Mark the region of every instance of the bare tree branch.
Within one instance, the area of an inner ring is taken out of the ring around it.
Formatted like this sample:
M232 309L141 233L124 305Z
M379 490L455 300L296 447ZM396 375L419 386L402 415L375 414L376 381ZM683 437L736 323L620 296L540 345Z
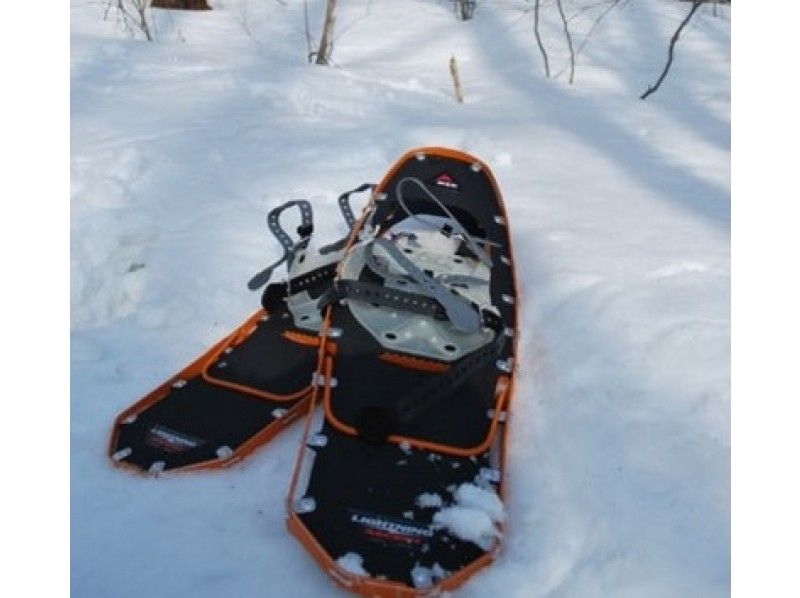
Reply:
M628 2L630 0L601 0L603 1L588 5L592 8L596 8L600 6L605 6L605 8L595 19L590 28L575 51L575 65L576 71L578 59L598 27L608 14L615 8ZM552 76L559 78L570 66L566 66ZM577 14L567 19L571 22L576 15L586 11L580 8Z
M312 62L315 53L313 49L313 45L310 30L308 8L308 1L304 0L303 5L304 27L304 31L307 47L307 54L309 63Z
M612 10L618 6L621 0L611 0L610 4L605 9L594 21L591 27L575 52L578 57L602 21Z
M132 36L136 30L140 31L148 41L154 41L149 22L150 0L108 0L107 8L107 12L112 8L116 9L116 14L119 21Z
M695 13L703 2L703 0L693 0L691 9L675 31L670 41L667 61L658 80L639 97L643 100L656 91L657 91L668 73L672 63L674 54L674 49L682 31L689 22Z
M583 14L591 11L599 7L607 5L609 2L609 0L599 0L599 1L586 4L577 9L573 14L568 17L568 21L572 21L579 17ZM615 0L610 0L613 2Z
M540 4L540 0L535 0L534 9L534 35L543 60L545 76L549 78L550 76L549 58L540 35L539 26Z
M563 28L569 51L570 63L570 69L569 82L571 85L574 81L575 65L575 54L573 46L572 39L569 29L568 22L563 7L562 0L555 0L562 22Z
M265 49L264 44L260 38L254 34L250 26L250 21L249 0L243 0L238 6L239 22L243 30L247 36L253 43L259 51L263 52Z

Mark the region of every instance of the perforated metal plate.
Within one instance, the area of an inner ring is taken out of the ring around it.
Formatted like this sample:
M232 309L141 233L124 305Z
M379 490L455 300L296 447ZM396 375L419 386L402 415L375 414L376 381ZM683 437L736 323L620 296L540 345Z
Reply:
M491 329L485 328L476 333L466 334L459 331L448 321L356 300L347 300L354 318L387 350L399 351L439 360L452 361L489 343L495 337ZM423 229L409 222L397 225L389 234L396 235L396 245L420 268L474 303L483 307L490 307L489 283L490 269L475 259L456 255L460 241L444 236L435 230ZM411 292L420 292L420 288L388 256L379 246L373 246L373 254L388 272L385 282L385 287ZM366 244L360 243L352 248L342 262L341 278L357 280L366 265ZM448 282L455 277L455 282Z
M293 317L295 326L302 329L318 332L322 324L321 312L317 306L318 298L312 298L306 290L291 295L291 288L286 299L288 308ZM342 256L343 250L322 255L314 247L310 246L306 250L299 252L296 256L288 275L290 280L311 271L339 261Z

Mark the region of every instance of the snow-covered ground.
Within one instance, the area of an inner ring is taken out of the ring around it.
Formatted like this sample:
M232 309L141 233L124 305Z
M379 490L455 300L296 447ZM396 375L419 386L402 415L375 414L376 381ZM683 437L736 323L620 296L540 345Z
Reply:
M307 65L301 0L216 0L211 13L160 13L157 43L132 41L103 16L102 0L72 0L71 397L72 588L75 596L342 596L285 530L283 500L301 428L297 425L232 470L148 480L113 469L104 454L113 416L257 309L258 297L245 289L247 278L278 254L265 232L264 213L273 203L296 196L316 200L317 234L332 241L344 232L334 199L338 192L377 177L404 151L418 145L450 145L473 153L492 165L508 204L523 294L520 375L511 428L506 539L499 561L460 590L462 596L723 596L730 589L730 133L730 11L704 8L685 32L671 73L660 91L645 103L636 99L662 67L668 39L688 6L668 0L631 0L608 15L579 56L576 84L544 78L532 34L531 3L506 0L480 2L473 22L457 23L446 0L340 2L334 69ZM567 65L555 7L545 0L543 27L555 73ZM454 104L447 62L453 53L459 62L467 103ZM313 32L318 32L323 2L309 1ZM574 19L578 43L592 20Z

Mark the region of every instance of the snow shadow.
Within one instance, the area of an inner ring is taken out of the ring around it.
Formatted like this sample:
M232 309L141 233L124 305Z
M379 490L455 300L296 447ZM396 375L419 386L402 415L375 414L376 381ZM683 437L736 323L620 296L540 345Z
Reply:
M710 61L719 61L721 57L730 57L730 39L714 34L715 30L711 6L706 6L696 16L698 21L690 24L685 31L675 51L676 57L671 72L657 93L647 99L671 115L674 119L683 123L686 128L709 144L721 150L730 151L730 121L721 119L719 114L710 108L708 93L701 89L693 89L686 85L686 78L681 71L691 71L692 66L687 56L688 52L681 45L697 41L696 37L701 36ZM659 25L659 9L650 1L636 6L637 12L644 17L629 25L629 30L634 46L641 48L655 45L659 51L648 54L647 64L642 64L643 72L652 72L651 78L642 82L642 91L652 83L659 73L665 59L667 48L672 31L666 32ZM712 98L716 101L730 102L729 88L727 98Z
M497 34L503 30L503 25L492 10L483 10L479 17L490 26L471 28L478 45L485 50L485 57L494 73L501 77L505 85L525 98L532 110L540 114L555 127L567 132L613 161L630 177L650 189L659 197L699 216L719 229L730 230L730 199L728 191L703 179L663 155L655 153L650 145L607 115L618 109L606 99L600 100L572 91L559 81L542 80L539 74L531 72L526 74L509 67L504 57L509 54L508 46L512 46L511 55L530 55L533 48L520 46L512 36ZM621 102L620 111L625 103Z

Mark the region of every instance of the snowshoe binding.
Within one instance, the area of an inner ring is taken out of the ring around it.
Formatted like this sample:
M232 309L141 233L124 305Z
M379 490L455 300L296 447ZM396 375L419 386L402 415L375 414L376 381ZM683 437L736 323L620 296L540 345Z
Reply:
M312 208L307 200L292 200L270 211L267 216L267 227L283 247L283 257L253 277L248 285L253 291L266 285L275 269L285 263L289 278L283 282L267 284L262 296L262 308L197 359L119 415L115 420L108 454L118 464L151 473L176 470L223 467L236 462L266 442L307 409L319 345L320 312L316 305L321 295L330 288L346 239L312 252L310 243L313 231ZM281 214L291 208L300 212L300 223L295 241L281 226ZM351 194L371 190L373 185L365 184L340 196L339 203L348 225L352 227L355 221L349 201Z

